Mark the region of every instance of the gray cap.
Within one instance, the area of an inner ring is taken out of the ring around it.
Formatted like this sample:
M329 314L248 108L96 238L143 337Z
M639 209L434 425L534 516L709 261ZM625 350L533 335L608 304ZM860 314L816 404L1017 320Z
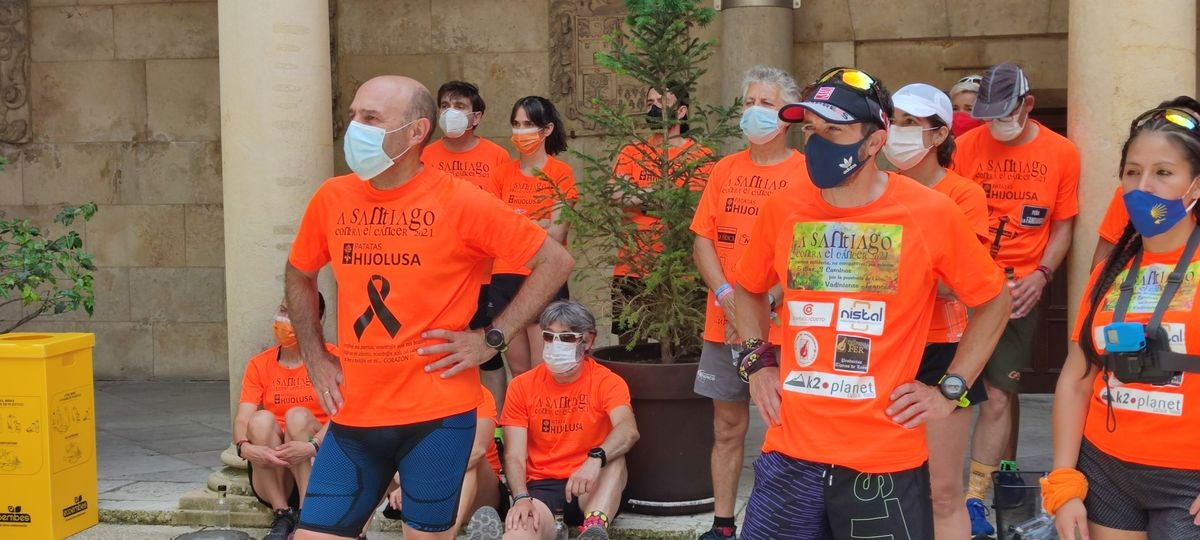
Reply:
M1020 67L1011 63L1002 63L990 68L985 72L979 85L976 102L970 115L976 119L987 120L1008 117L1016 107L1018 99L1029 92L1029 82Z

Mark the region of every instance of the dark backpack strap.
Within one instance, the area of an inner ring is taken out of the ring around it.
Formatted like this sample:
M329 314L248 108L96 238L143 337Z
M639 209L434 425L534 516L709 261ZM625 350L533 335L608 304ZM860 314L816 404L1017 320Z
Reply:
M1168 277L1162 294L1151 317L1146 326L1146 337L1156 336L1166 310L1177 291L1183 279L1186 270L1193 257L1200 242L1200 226L1196 226L1192 232L1180 259L1172 272Z

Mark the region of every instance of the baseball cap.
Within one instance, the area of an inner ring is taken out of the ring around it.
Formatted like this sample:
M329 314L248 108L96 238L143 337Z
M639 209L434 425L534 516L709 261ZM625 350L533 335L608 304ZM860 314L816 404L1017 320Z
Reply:
M945 125L950 126L953 121L953 108L949 97L940 90L930 85L922 83L915 83L904 86L892 94L892 103L894 108L902 110L910 115L925 118L933 116L937 116Z
M786 122L796 123L803 121L806 110L816 114L830 123L841 124L850 124L864 122L871 122L883 127L887 126L887 119L879 99L878 83L869 75L864 72L850 68L837 68L826 73L808 94L808 99L799 103L786 105L780 109L779 118Z
M979 85L979 89L976 102L970 115L977 119L986 120L1006 117L1010 115L1017 105L1018 99L1029 92L1029 82L1020 67L1011 63L1003 63L992 67L985 71Z

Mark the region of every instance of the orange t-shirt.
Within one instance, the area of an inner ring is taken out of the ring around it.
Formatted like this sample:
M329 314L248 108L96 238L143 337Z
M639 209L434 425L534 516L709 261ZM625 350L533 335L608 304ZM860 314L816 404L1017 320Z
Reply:
M815 462L839 465L870 473L896 472L921 466L928 456L924 429L903 428L885 413L892 390L915 379L927 337L938 281L950 286L965 304L975 306L995 298L1005 286L1003 272L994 264L960 209L947 197L901 175L892 172L883 195L867 205L847 209L832 207L820 196L798 199L782 192L768 199L735 271L740 284L749 291L762 293L778 282L784 285L782 357L780 363L782 425L768 427L763 450Z
M640 188L649 188L663 177L657 172L662 149L660 145L632 144L624 147L619 154L614 170L616 175L625 177L634 185ZM663 250L654 233L656 226L660 220L637 209L626 209L627 216L637 227L638 235L636 252L648 251L658 253ZM713 151L697 145L690 139L685 139L684 143L678 147L671 147L667 154L669 162L668 170L675 171L692 163L708 160ZM712 161L696 166L692 174L686 181L688 188L694 191L702 190L712 168ZM617 263L614 267L613 277L629 276L641 277L625 262L634 256L623 246L618 249ZM678 182L677 186L682 187L685 182Z
M482 391L482 399L477 409L477 419L488 419L498 426L498 415L496 403L493 394L485 387L481 385ZM489 446L486 454L486 458L494 473L500 475L501 464L494 436L489 440Z
M1099 237L1115 245L1119 240L1129 222L1129 217L1123 199L1123 189L1118 185L1109 204L1098 228Z
M1193 429L1200 424L1200 374L1184 373L1171 383L1159 386L1140 383L1124 384L1112 376L1110 382L1116 429L1110 433L1106 427L1107 403L1104 376L1103 371L1096 376L1083 435L1100 450L1120 460L1149 466L1194 470L1200 470L1200 439ZM1200 356L1200 322L1195 313L1199 300L1197 282L1200 275L1200 252L1193 256L1183 280L1164 314L1163 326L1170 338L1169 347L1175 352ZM1124 321L1147 323L1158 302L1166 277L1173 271L1184 250L1180 247L1168 253L1144 253L1131 299ZM1114 308L1130 264L1113 281L1094 318L1091 337L1098 351L1104 350L1103 327L1112 322ZM1103 267L1098 265L1093 271L1079 308L1072 340L1079 341L1085 316L1090 306L1089 298Z
M731 286L736 284L733 269L752 239L751 232L764 201L771 195L784 188L795 187L801 190L794 193L796 198L808 198L808 194L819 192L809 179L803 154L794 151L788 159L770 166L760 166L751 161L748 149L724 157L713 167L690 227L694 233L713 242L724 274ZM707 297L706 318L703 339L710 342L724 343L726 322L723 309L717 306L714 292L710 290Z
M394 426L433 420L475 409L480 401L478 375L474 368L444 380L438 372L426 373L423 368L439 356L418 356L416 348L442 342L420 337L428 329L465 330L478 304L480 268L492 258L527 261L541 248L547 233L471 183L425 166L417 175L396 189L381 191L352 174L327 180L309 202L290 253L288 262L303 272L316 272L329 263L338 284L338 341L342 369L344 405L334 419L338 424L357 427Z
M287 411L295 407L302 407L310 411L322 425L328 418L318 401L304 363L294 368L287 368L278 363L282 348L277 345L267 349L251 358L246 367L243 378L239 402L260 406L274 415L281 430L286 428L285 420ZM330 353L337 355L337 348L327 342L326 347Z
M1018 279L1036 271L1048 243L1051 221L1070 219L1078 214L1077 192L1080 170L1080 155L1072 142L1037 122L1040 131L1034 140L1027 144L1012 147L996 141L987 129L975 129L957 138L954 171L979 183L987 195L989 219L989 244L993 241L1001 217L1007 217L996 262L1002 268L1012 266Z
M522 173L519 160L510 161L497 168L495 177L500 189L500 199L519 214L535 222L541 220L552 218L552 210L559 200L559 193L565 194L568 199L576 196L574 175L570 165L550 155L540 172L555 182L557 189L541 176L527 176ZM504 274L529 275L532 271L522 263L497 259L493 269L493 275Z
M987 206L986 195L980 186L972 181L948 169L944 177L932 188L950 197L960 208L982 242L987 243L988 227ZM955 299L945 299L938 297L935 301L934 312L927 341L933 343L956 343L960 341L968 320L968 312L965 304Z
M468 180L488 192L499 197L500 187L494 176L495 169L511 160L510 156L502 147L487 139L480 137L474 148L464 152L453 152L446 148L442 138L426 146L421 155L421 161L437 170L446 172L458 177Z
M586 460L588 450L600 446L612 429L611 412L620 406L630 406L631 400L627 384L622 378L589 357L584 357L582 375L569 384L559 384L543 363L510 381L500 422L502 426L527 428L527 462L526 480L566 479Z

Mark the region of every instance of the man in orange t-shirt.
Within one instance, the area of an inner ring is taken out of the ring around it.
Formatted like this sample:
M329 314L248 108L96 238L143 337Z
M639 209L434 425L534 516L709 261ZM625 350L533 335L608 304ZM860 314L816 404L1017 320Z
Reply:
M420 152L431 133L437 106L428 90L410 78L384 75L363 83L351 105L351 122L344 139L346 160L353 173L326 181L309 202L290 253L285 278L289 310L313 386L332 424L316 460L296 540L326 535L357 536L395 473L401 475L406 538L451 538L461 482L445 480L463 476L472 445L480 388L476 367L505 346L564 282L575 262L560 244L548 241L545 232L469 182L420 164ZM481 269L492 258L525 262L533 270L520 294L486 331L466 330L476 307ZM328 263L338 283L339 360L326 353L316 313L316 275Z
M736 312L732 292L735 282L731 271L750 241L750 232L763 202L771 194L783 189L815 191L807 177L804 155L789 147L786 134L791 125L778 122L777 111L786 103L798 101L800 92L793 78L779 68L757 65L749 70L743 83L743 116L741 125L750 147L722 159L713 167L690 227L696 235L693 251L694 259L708 287L703 345L694 387L696 393L714 400L714 436L712 477L714 492L714 524L704 538L718 540L735 537L734 511L749 418L749 390L738 377L734 363L737 354L730 344L739 342L734 327ZM772 298L780 299L781 289L775 288Z
M628 218L636 227L636 234L623 237L633 244L619 246L610 289L612 297L612 316L611 331L623 345L630 339L629 330L619 320L629 301L644 292L642 276L654 259L638 256L639 253L661 253L663 247L659 241L660 219L646 213L655 205L652 195L657 183L664 181L664 175L659 173L665 160L670 176L686 172L689 176L676 178L676 186L698 191L703 188L714 160L710 150L685 137L689 127L686 122L689 98L686 89L680 87L664 93L649 87L646 97L646 121L654 132L646 143L630 144L621 149L614 167L613 200L622 206ZM666 134L666 160L662 156L664 123ZM664 115L673 115L675 120L670 122L663 120Z
M954 202L909 178L877 169L876 156L883 149L892 102L873 77L856 69L838 68L823 75L805 95L806 101L780 109L782 120L806 123L806 168L817 193L797 198L790 189L771 196L764 205L736 269L737 334L747 340L739 369L749 378L752 397L769 426L746 511L743 539L854 537L934 538L924 423L949 416L982 368L1010 310L1002 275ZM944 283L975 311L942 383L932 386L916 381L939 282ZM778 333L780 355L768 341L769 311L767 290L783 282L783 327ZM860 486L886 486L887 490L864 492Z
M595 317L581 304L570 300L551 303L539 320L545 342L544 363L512 379L500 421L504 431L506 479L514 500L506 520L506 539L554 539L554 514L562 515L565 524L580 527L580 539L608 538L604 532L619 506L626 479L625 456L639 437L626 382L587 354L596 336Z
M508 153L497 144L474 133L486 111L486 104L475 85L468 82L450 81L439 87L436 97L438 105L438 124L445 137L426 146L421 153L421 161L426 165L470 181L498 198L501 192L495 174L498 168L510 160ZM507 380L501 355L497 353L480 366L480 375L484 384L495 395L503 395ZM491 281L491 267L489 263L481 274L481 287L475 314L469 324L470 329L484 328L492 322L488 314L488 286Z
M1030 367L1039 313L1037 307L1044 290L1069 250L1074 219L1078 212L1079 154L1073 143L1030 118L1035 100L1024 72L1014 64L1000 64L985 71L972 115L986 122L987 129L975 129L958 138L954 171L981 184L987 194L992 254L1000 268L1013 268L1015 278L1012 284L1013 314L984 374L989 399L981 405L972 443L972 462L967 504L972 515L972 534L991 534L981 504L990 488L991 472L997 469L1000 459L1014 459L1016 450L1018 394L1022 372Z

